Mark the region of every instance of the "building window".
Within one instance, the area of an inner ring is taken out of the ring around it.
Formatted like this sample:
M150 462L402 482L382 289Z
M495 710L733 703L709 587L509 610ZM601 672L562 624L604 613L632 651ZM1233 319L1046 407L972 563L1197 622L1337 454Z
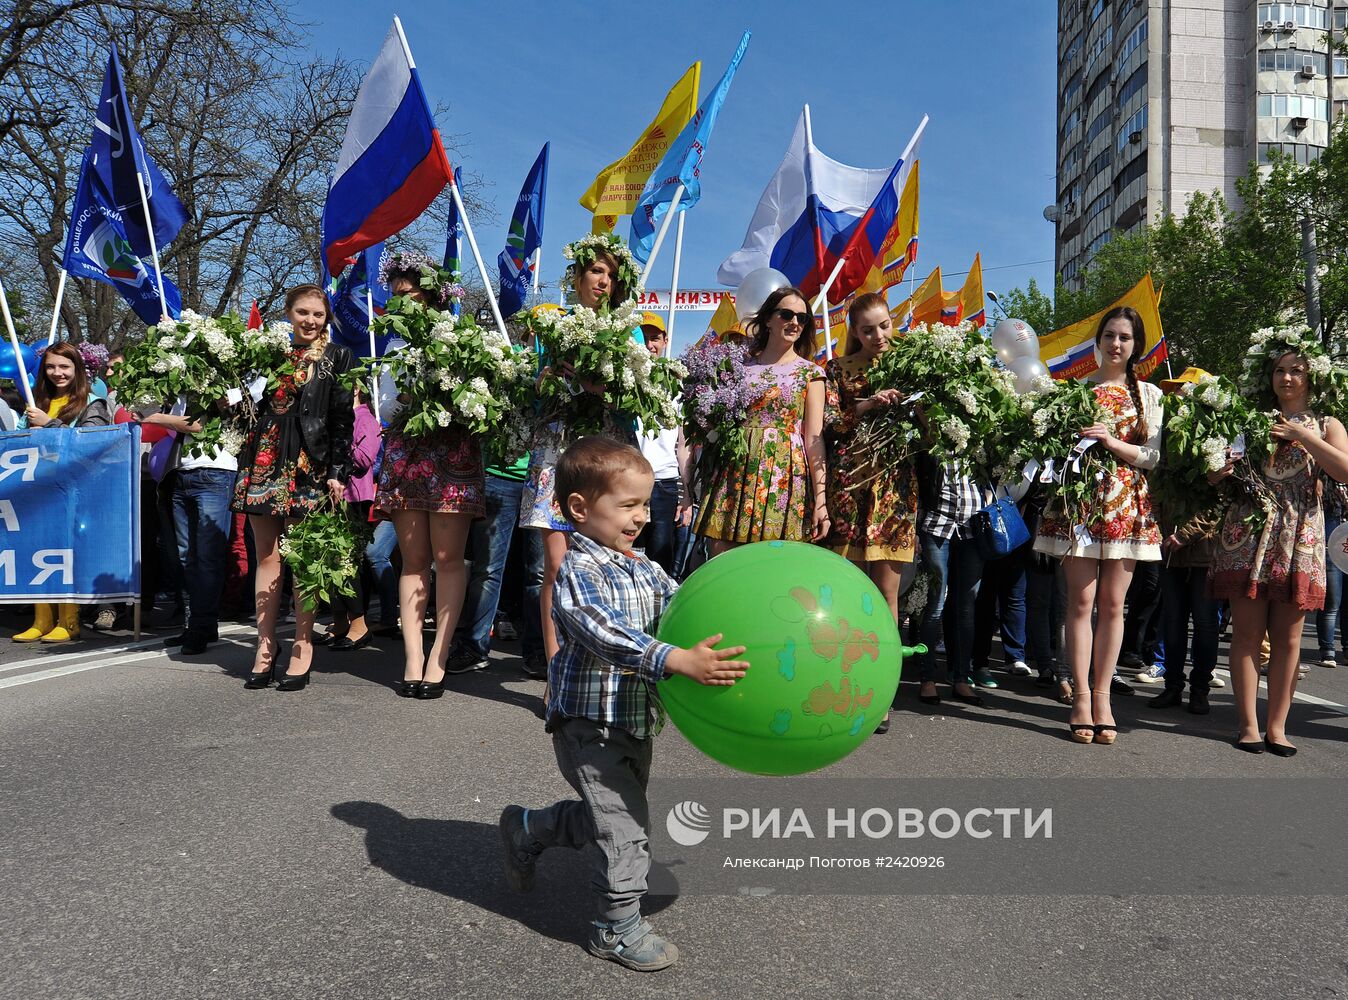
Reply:
M1062 94L1062 106L1065 108L1071 104L1073 97L1080 88L1082 84L1083 74L1077 71L1068 82L1064 88Z
M1110 80L1110 74L1107 72L1101 72L1092 83L1083 101L1083 107L1089 110L1096 98L1108 87Z
M1141 0L1125 0L1120 6L1115 18L1115 26L1121 25L1131 12L1141 5Z
M1106 6L1106 0L1094 0L1089 12L1087 19L1088 26L1096 21L1102 14Z
M1334 75L1339 78L1348 77L1348 57L1335 55L1333 62ZM1348 13L1348 9L1342 12Z
M1130 144L1132 134L1136 132L1145 134L1148 121L1148 106L1144 105L1139 110L1129 117L1120 130L1118 134L1117 149L1122 151Z
M1259 117L1301 117L1321 121L1328 121L1328 99L1308 95L1290 94L1263 94L1257 98L1257 108Z
M1332 22L1334 30L1344 30L1348 23L1348 9L1337 7L1332 12Z
M1113 189L1107 189L1093 201L1084 214L1083 225L1088 225L1104 211L1113 204Z
M1091 123L1087 130L1085 138L1085 142L1087 146L1100 134L1109 127L1113 117L1112 112L1108 108L1099 114Z
M1148 20L1143 20L1126 38L1120 48L1116 61L1116 65L1120 65L1147 39L1148 31Z
M1111 147L1107 147L1094 158L1086 169L1083 180L1084 184L1089 185L1091 181L1103 171L1107 169L1112 165L1113 151Z
M1147 82L1147 64L1144 64L1130 76L1118 90L1117 105L1121 110L1133 96L1145 89Z
M1064 182L1074 177L1081 167L1082 151L1080 146L1075 146L1063 161L1059 170L1059 178Z
M1108 229L1097 236L1086 246L1085 251L1086 255L1092 256L1112 239L1113 231Z
M1329 25L1329 13L1327 8L1314 6L1309 4L1274 3L1258 5L1257 14L1259 22L1271 22L1280 25L1290 22L1300 27L1326 29Z
M1297 164L1304 165L1319 159L1322 151L1321 147L1298 143L1258 143L1258 163L1263 164L1268 164L1272 162L1272 154L1277 153L1284 157L1294 160Z
M1065 66L1071 62L1081 51L1084 45L1084 37L1083 33L1078 33L1065 51L1061 59L1061 64Z
M1258 70L1263 71L1299 71L1308 63L1321 75L1325 75L1327 63L1325 54L1282 49L1260 51L1258 57ZM1348 60L1343 57L1335 57L1336 76L1339 72L1338 66L1341 60L1348 68Z
M1085 75L1089 76L1091 69L1103 53L1110 48L1113 38L1113 27L1110 23L1095 41L1086 57Z
M1115 192L1120 193L1132 183L1138 179L1145 176L1147 168L1147 154L1144 152L1128 163L1118 174L1114 182Z
M1081 119L1081 110L1079 107L1073 110L1063 124L1060 134L1060 142L1065 142L1067 138L1079 124Z

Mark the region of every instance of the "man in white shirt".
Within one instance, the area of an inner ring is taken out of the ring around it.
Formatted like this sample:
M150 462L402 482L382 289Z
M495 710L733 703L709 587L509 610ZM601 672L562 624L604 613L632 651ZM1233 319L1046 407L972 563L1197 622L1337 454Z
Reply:
M680 427L666 430L657 427L640 435L639 448L654 470L655 483L650 502L650 518L637 542L637 547L643 548L648 558L660 565L672 578L675 574L677 553L685 544L689 530L692 510L686 474L689 458ZM663 355L670 340L663 319L655 313L643 312L641 322L641 330L648 350L655 358Z

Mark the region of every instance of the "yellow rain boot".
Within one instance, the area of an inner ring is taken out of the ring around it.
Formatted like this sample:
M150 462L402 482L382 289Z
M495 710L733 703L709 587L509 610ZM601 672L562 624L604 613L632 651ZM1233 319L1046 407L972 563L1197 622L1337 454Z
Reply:
M16 642L31 642L39 640L51 630L55 624L55 607L50 604L36 604L35 609L35 617L34 624L26 631L16 634L11 638Z
M58 623L46 634L41 637L41 642L48 643L71 641L78 638L80 633L79 606L74 604L59 604L58 609Z

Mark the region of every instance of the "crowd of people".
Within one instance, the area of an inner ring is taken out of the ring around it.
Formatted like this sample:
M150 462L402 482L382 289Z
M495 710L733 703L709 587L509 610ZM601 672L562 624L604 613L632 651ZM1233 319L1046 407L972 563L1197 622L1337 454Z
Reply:
M1284 724L1301 667L1300 642L1305 613L1314 610L1323 666L1336 664L1342 574L1325 559L1325 539L1344 517L1339 481L1348 478L1348 441L1338 420L1310 411L1308 359L1294 350L1269 359L1267 395L1280 411L1271 460L1258 472L1278 499L1273 518L1253 532L1240 505L1181 516L1153 498L1163 430L1162 394L1194 379L1190 373L1155 386L1135 375L1146 337L1137 312L1115 308L1099 324L1094 392L1108 419L1080 431L1114 457L1116 472L1096 488L1102 516L1085 528L1033 486L1017 499L1033 539L1003 558L986 561L969 525L995 494L955 462L877 469L856 441L858 423L902 402L896 390L871 391L867 372L896 334L883 297L864 293L851 304L845 350L824 365L816 362L815 327L804 294L790 286L773 291L742 328L752 402L743 458L708 470L687 445L682 432L605 417L604 435L638 446L653 468L654 488L637 545L675 580L732 546L779 538L826 545L867 572L898 622L930 650L916 662L919 702L939 705L942 663L950 699L975 707L999 683L989 665L993 635L999 633L1006 673L1035 680L1069 709L1068 739L1106 745L1118 738L1110 698L1136 692L1115 670L1136 670L1135 683L1165 685L1152 702L1158 709L1182 706L1205 715L1222 631L1232 628L1230 661L1240 749L1292 755ZM330 340L330 306L321 286L301 284L285 297L295 369L268 394L242 452L186 457L182 444L198 429L181 406L128 412L70 343L56 343L43 354L32 406L14 405L29 429L139 421L144 449L144 602L180 602L185 626L169 643L198 656L217 640L221 616L255 617L259 639L247 687L298 691L308 683L316 644L340 654L368 647L376 635L402 635L404 658L397 694L418 700L441 697L447 674L485 669L494 637L522 636L524 673L544 681L559 649L554 604L558 574L574 533L554 493L557 462L578 435L561 421L539 422L527 457L504 456L454 424L418 436L404 433L396 385L349 388L352 352ZM287 527L331 501L344 501L352 521L373 527L354 592L331 602L326 626L294 599L295 638L285 662L278 661L277 625L287 610L280 542ZM624 250L590 245L574 258L569 275L575 302L593 309L631 299L635 281ZM393 295L434 302L450 275L408 254L383 276ZM76 605L41 605L17 641L67 641L80 635ZM633 335L658 357L669 345L661 316L645 312ZM539 379L567 376L571 359L539 355ZM1262 734L1255 715L1259 673L1268 675L1268 715ZM116 608L92 608L95 628L111 627Z

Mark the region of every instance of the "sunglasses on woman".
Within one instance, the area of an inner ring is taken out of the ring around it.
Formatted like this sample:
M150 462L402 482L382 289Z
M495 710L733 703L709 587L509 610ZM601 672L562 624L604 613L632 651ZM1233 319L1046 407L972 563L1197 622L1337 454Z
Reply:
M799 325L803 327L810 323L812 318L810 313L804 312L797 312L784 308L779 308L775 310L775 316L786 324L793 320Z

